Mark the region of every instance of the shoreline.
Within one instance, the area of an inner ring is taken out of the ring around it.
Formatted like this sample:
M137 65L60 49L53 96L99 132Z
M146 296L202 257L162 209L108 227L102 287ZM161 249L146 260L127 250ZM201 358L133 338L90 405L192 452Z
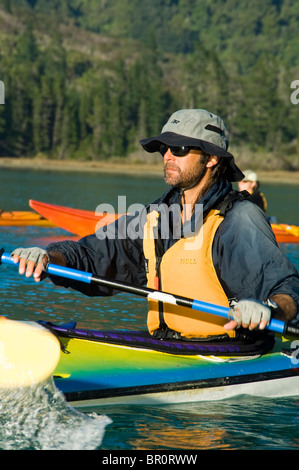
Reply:
M77 171L88 172L111 173L139 174L143 173L153 176L163 176L163 164L155 163L150 164L142 162L131 162L127 160L123 162L117 161L92 161L62 160L58 160L31 158L0 157L0 168L4 169L33 170L64 171ZM299 184L299 171L257 171L260 182L292 184Z
M108 173L115 173L138 174L144 172L148 175L154 175L158 176L163 174L163 166L157 163L149 164L141 162L139 163L126 161L122 162L111 160L113 161L88 161L43 159L29 158L0 157L0 168L14 169L21 170L23 169L59 171L74 171Z

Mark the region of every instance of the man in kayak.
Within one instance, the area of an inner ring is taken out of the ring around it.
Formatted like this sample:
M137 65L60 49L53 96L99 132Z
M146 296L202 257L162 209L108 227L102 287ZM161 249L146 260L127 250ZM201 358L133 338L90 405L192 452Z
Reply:
M296 319L299 302L299 277L296 269L278 247L270 225L261 210L248 199L248 193L233 191L231 183L242 180L244 175L236 165L232 154L228 152L228 130L220 117L201 109L189 109L176 111L164 126L160 135L142 140L141 144L148 153L160 152L164 160L165 182L172 187L155 202L145 207L137 213L120 217L117 221L103 229L76 242L68 241L53 243L44 250L39 248L17 249L12 254L15 262L20 261L19 272L28 276L34 275L37 282L41 280L48 262L89 272L112 279L143 285L182 296L230 307L230 320L215 319L204 313L154 300L149 300L148 329L151 334L159 338L202 338L217 339L233 337L245 331L265 328L272 316L287 322ZM91 296L113 295L116 291L93 284L87 285L75 281L53 277L52 281L57 284L73 288Z
M264 195L260 190L260 183L258 180L257 174L251 170L244 171L244 176L243 180L238 182L238 186L240 191L247 191L251 196L251 200L261 208L265 213L267 210L267 203L266 199Z

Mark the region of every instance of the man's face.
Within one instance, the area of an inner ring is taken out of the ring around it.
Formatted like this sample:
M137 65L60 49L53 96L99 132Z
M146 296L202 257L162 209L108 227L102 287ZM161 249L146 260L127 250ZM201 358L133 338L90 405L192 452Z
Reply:
M247 191L251 194L253 193L257 185L256 182L248 181L240 181L238 184L239 190L242 191L246 190Z
M182 189L187 188L193 184L197 179L199 182L204 175L206 171L206 165L203 161L203 159L201 151L196 149L191 149L189 153L185 156L181 157L177 157L172 154L169 148L168 149L164 156L164 176L166 183L172 186L176 186Z

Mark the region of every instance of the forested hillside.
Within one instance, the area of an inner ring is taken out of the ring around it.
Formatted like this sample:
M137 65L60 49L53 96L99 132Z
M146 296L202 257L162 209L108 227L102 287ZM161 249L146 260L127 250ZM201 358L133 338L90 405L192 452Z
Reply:
M252 163L257 167L270 168L299 169L298 107L290 102L291 82L299 78L298 49L299 2L295 0L272 0L241 2L234 0L94 0L0 0L0 79L5 83L5 105L0 105L0 155L24 156L45 155L54 158L106 159L112 156L124 157L133 154L138 148L139 139L159 132L164 120L175 110L182 107L195 107L206 108L224 117L230 129L233 148L246 155L257 153L259 157ZM268 155L263 160L261 154Z

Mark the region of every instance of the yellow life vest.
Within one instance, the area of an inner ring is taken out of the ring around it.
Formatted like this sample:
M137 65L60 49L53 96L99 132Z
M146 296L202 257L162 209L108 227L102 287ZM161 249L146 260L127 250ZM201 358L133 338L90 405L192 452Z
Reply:
M163 290L162 291L227 307L229 306L228 299L218 279L212 260L212 247L215 234L223 219L218 210L211 210L205 219L199 232L191 237L178 239L163 255L160 261L159 273L156 272L157 262L154 234L158 223L159 214L156 210L149 213L144 229L144 239L143 244L144 254L147 264L147 287ZM188 338L195 337L202 338L210 336L217 336L227 334L232 337L236 336L234 330L227 332L223 327L227 320L185 307L163 303L150 299L149 303L148 318L147 323L149 332L152 334L161 328L161 314L163 318L164 325ZM159 274L159 287L157 283L157 274Z

